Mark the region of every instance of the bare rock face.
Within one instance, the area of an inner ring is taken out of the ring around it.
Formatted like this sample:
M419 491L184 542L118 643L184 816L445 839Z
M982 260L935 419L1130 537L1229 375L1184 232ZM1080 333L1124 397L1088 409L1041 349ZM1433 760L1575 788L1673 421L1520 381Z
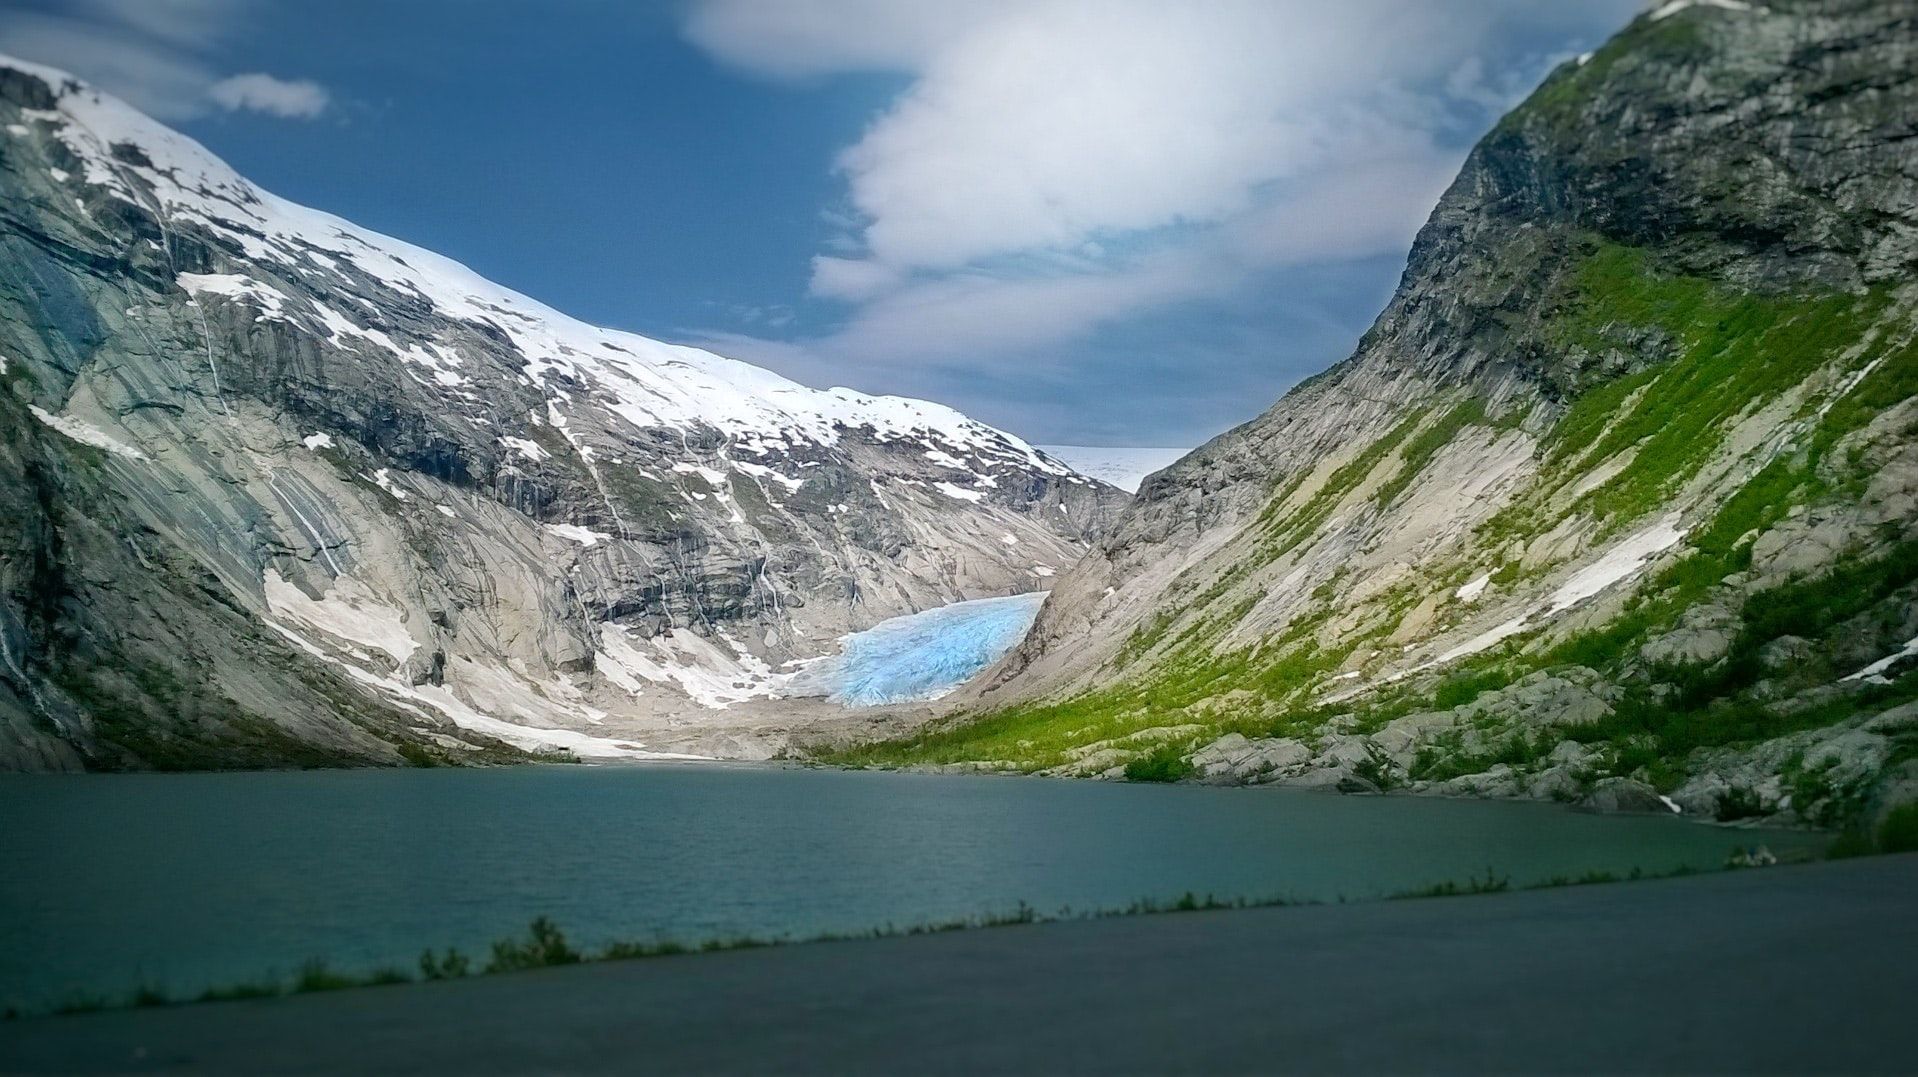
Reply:
M0 767L218 766L475 757L554 748L585 756L776 751L800 715L750 705L778 695L782 668L884 618L952 601L1036 590L1078 558L1125 498L1007 435L934 403L803 387L746 363L576 322L446 259L262 192L196 144L59 72L0 58L0 409L11 433L0 453L0 493L14 522L0 542Z
M1366 780L1432 791L1576 798L1608 776L1674 789L1761 759L1776 784L1798 779L1820 805L1861 800L1873 778L1847 766L1833 793L1793 753L1806 737L1918 696L1912 603L1918 596L1918 290L1918 9L1898 0L1785 0L1751 5L1674 2L1643 13L1602 49L1565 64L1478 144L1415 242L1400 288L1350 359L1296 387L1270 410L1149 478L1119 521L1055 588L1030 637L965 701L1046 753L1069 749L1075 730L1200 722L1206 775L1244 774L1244 746L1218 736L1300 741L1316 754L1296 781L1359 765L1327 750L1326 731L1369 739ZM1793 812L1783 793L1758 801L1761 814ZM1582 749L1577 761L1550 758L1562 741Z

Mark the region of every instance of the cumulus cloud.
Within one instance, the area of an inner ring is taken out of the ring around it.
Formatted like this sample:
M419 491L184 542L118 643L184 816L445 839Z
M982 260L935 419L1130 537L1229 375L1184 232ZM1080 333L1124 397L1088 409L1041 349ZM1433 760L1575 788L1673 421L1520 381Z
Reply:
M228 111L254 111L284 118L312 119L324 112L329 102L329 95L325 88L312 80L285 80L263 73L250 73L227 77L207 88L207 96L215 103Z
M835 161L853 215L812 262L811 294L850 305L843 327L813 347L863 361L879 354L932 358L980 349L1044 347L1153 307L1226 290L1262 268L1402 252L1462 159L1470 135L1544 73L1539 56L1515 62L1508 39L1521 34L1543 40L1622 23L1638 0L1583 0L1543 5L1514 0L1438 5L1390 0L1193 0L959 0L911 6L880 0L702 0L688 14L687 37L728 65L779 81L875 70L905 74L911 83ZM1495 70L1481 54L1499 39L1507 42Z
M66 69L165 121L191 120L217 110L247 110L284 118L311 118L324 112L330 99L326 89L309 80L284 80L262 73L225 76L204 58L246 18L246 0L24 0L17 6L0 12L0 51Z

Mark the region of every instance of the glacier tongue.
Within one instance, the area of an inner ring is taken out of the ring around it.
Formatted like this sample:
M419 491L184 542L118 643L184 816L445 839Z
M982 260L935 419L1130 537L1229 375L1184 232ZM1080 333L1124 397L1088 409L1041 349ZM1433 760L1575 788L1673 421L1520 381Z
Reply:
M1033 592L1002 597L958 602L885 620L869 629L844 635L840 654L812 661L794 678L792 694L823 694L848 707L932 700L944 696L999 659L1027 634L1049 592Z

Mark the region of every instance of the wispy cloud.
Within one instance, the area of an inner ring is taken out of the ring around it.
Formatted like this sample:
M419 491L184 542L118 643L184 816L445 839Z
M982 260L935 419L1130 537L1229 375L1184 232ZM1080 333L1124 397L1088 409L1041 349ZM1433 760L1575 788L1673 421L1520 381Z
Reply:
M327 89L312 80L285 80L263 73L247 73L222 79L207 88L207 96L216 104L229 111L254 111L284 118L312 119L324 112L330 99Z
M215 111L248 111L284 118L310 119L325 113L331 100L327 89L310 80L290 80L259 72L228 75L218 70L207 58L247 15L247 0L66 0L56 3L26 1L21 7L0 12L0 51L67 69L155 116L168 121L190 120Z

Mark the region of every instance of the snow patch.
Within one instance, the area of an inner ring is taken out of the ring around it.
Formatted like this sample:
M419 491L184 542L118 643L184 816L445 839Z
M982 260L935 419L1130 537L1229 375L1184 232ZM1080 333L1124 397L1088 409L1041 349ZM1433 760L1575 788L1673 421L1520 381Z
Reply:
M548 459L550 454L541 446L537 443L528 439L509 436L501 436L497 440L525 459L535 462Z
M934 488L949 497L970 502L979 502L984 500L985 495L977 491L966 489L945 481L940 481L933 484Z
M1918 636L1905 643L1901 649L1872 663L1842 679L1846 681L1864 680L1873 683L1889 683L1889 679L1884 677L1884 673L1898 663L1908 658L1918 655Z
M1489 584L1492 574L1487 572L1459 586L1454 593L1456 598L1468 603L1475 603L1482 595Z
M77 418L52 414L36 405L30 405L29 410L40 422L73 440L126 458L143 461L148 459L145 453L120 441L103 431Z
M398 664L404 664L419 645L406 629L403 612L379 602L370 589L350 576L339 576L320 599L311 598L296 585L282 577L275 568L267 568L263 578L264 591L269 610L275 616L291 618L335 637L383 651Z
M636 641L621 625L602 623L598 666L608 679L632 695L642 694L647 683L673 686L704 708L719 710L748 699L778 695L787 680L723 633L716 633L729 651L687 630Z
M1668 517L1612 547L1595 563L1573 574L1555 593L1547 615L1555 614L1605 590L1617 583L1638 573L1649 560L1680 541L1686 532L1677 526L1676 515Z
M285 320L285 294L263 283L239 274L203 274L181 273L176 276L176 283L191 295L219 295L231 301L249 300L261 309L254 321Z
M761 480L775 482L790 491L795 491L804 484L804 479L790 477L768 466L732 460L731 465L734 470Z
M317 432L302 439L302 443L307 449L316 451L334 446L334 442L330 435L324 432Z
M543 529L555 535L589 547L612 538L611 534L594 531L582 526L567 524L545 524Z
M1674 514L1611 547L1594 563L1574 573L1554 593L1548 607L1538 614L1543 617L1550 617L1636 574L1654 557L1677 543L1686 532L1676 526L1678 518ZM1393 680L1482 651L1527 629L1532 623L1534 614L1526 613L1501 623L1442 653L1434 659L1395 676Z
M1416 667L1415 672L1485 650L1498 643L1525 630L1529 618L1522 615L1502 623L1440 654L1436 660Z
M1749 12L1754 10L1753 5L1743 0L1669 0L1651 12L1649 21L1658 22L1687 9L1694 7L1712 7L1730 11Z
M400 501L407 501L410 495L392 482L388 468L382 468L375 471L372 478L376 485L391 496Z
M526 750L562 749L582 759L653 759L700 760L708 757L672 753L650 752L630 743L600 738L569 730L527 726L506 721L484 714L443 686L412 686L391 677L378 676L328 653L285 626L271 621L266 624L311 656L342 668L352 679L386 695L394 704L424 716L428 707L460 727L485 734Z

